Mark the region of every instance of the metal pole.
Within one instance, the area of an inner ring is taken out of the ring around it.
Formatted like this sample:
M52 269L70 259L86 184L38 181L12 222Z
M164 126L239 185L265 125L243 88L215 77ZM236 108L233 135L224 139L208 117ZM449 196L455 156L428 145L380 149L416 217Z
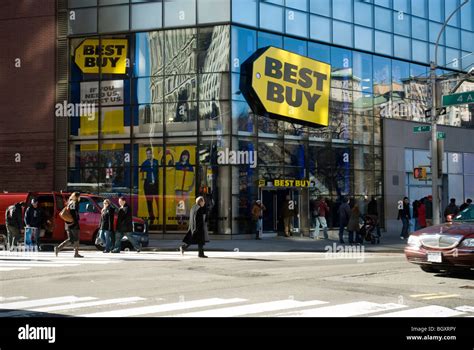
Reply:
M438 174L438 167L443 165L438 164L437 130L437 109L436 86L436 77L437 61L439 41L448 23L455 14L458 11L466 4L470 1L466 0L456 8L445 21L438 35L435 46L434 59L430 65L430 70L431 92L432 97L431 118L432 118L431 125L431 161L432 183L432 202L433 222L434 226L440 223L440 204L439 189L438 185L439 181Z

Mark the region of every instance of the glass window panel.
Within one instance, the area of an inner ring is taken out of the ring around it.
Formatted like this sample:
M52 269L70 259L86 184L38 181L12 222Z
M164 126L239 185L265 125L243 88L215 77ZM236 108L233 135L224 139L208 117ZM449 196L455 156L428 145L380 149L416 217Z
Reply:
M373 31L372 29L364 28L366 27L355 26L355 48L368 51L373 51Z
M182 101L180 102L191 101L196 101L198 97L197 94L197 76L193 74L194 75L178 75L166 76L164 82L164 101L167 102Z
M353 18L352 19L353 9L352 10L353 1L351 0L333 0L333 18L341 20L348 22L352 22Z
M97 10L95 7L90 9L84 9L74 10L74 16L75 14L74 20L71 20L71 17L68 17L68 28L69 34L73 35L74 34L93 33L97 32Z
M392 11L383 8L375 7L375 28L381 30L383 30L388 32L392 32Z
M399 94L404 95L405 91L404 89L404 85L410 76L410 68L408 63L396 60L392 60L392 92L395 94Z
M197 103L193 102L180 101L180 102L169 103L165 104L165 119L166 127L168 135L172 136L176 136L193 135L197 130Z
M461 34L462 38L461 42L462 46L462 50L470 52L474 52L474 33L472 32L462 31Z
M88 7L97 6L97 0L68 0L68 8L73 8Z
M392 39L392 34L387 33L379 31L375 31L375 51L382 54L391 55L393 54L392 45L393 40Z
M119 106L112 107L101 107L101 136L109 138L126 137L130 137L131 125L131 111L129 107Z
M370 171L354 171L354 194L357 196L369 196L375 192L374 173ZM365 209L360 208L362 213Z
M164 75L163 38L163 32L153 31L155 32L148 32L131 34L135 37L135 56L136 58L133 63L133 75L137 77Z
M472 51L470 52L464 52L463 50L462 55L462 69L463 71L467 71L474 67L474 55Z
M331 86L347 89L352 89L352 84L351 80L352 78L352 52L341 48L331 47L331 66L332 71L331 78Z
M285 6L300 10L304 11L308 11L308 0L286 0L285 2Z
M291 38L287 37L284 37L284 48L285 50L293 52L303 56L307 56L307 50L306 41Z
M373 27L373 6L370 4L363 2L357 1L355 2L354 15L354 23L357 24L369 27Z
M463 172L463 154L461 153L448 153L448 172L451 174L462 174Z
M129 1L127 0L99 0L99 6L112 5L116 4L120 4L129 3Z
M410 34L411 16L404 13L397 12L393 12L394 20L394 33L397 34L406 36L410 36Z
M464 185L465 193L464 191L465 198L474 198L474 176L470 175L468 176L464 176Z
M446 67L452 68L455 69L459 69L461 68L460 61L460 52L461 51L448 48L446 48Z
M232 101L232 116L233 124L232 128L234 135L237 131L238 134L246 134L250 135L255 133L255 121L254 116L250 107L246 102L240 102Z
M410 59L411 56L410 39L403 37L394 35L394 55L401 58Z
M218 100L225 100L229 99L229 73L213 73L211 74L201 74L199 77L199 100L203 101L207 100L211 101Z
M305 151L305 147L304 143L300 143L295 141L285 141L284 148L284 161L285 165L288 165L297 167L300 169L304 169L306 165L305 160L305 156L307 152Z
M429 22L429 38L430 42L435 43L442 28L442 25L438 23L433 22ZM443 30L439 43L440 45L444 45L445 43L445 33Z
M419 150L414 150L414 167L418 167L431 164L430 163L430 158L429 160L430 155L429 151Z
M230 105L228 101L217 101L213 100L211 101L205 101L199 102L199 110L200 126L200 130L202 134L210 134L215 136L216 132L224 134L230 134Z
M163 101L163 92L164 94L163 85L163 77L143 77L145 78L133 79L132 82L132 103L135 104L154 103L158 103Z
M284 161L284 146L282 141L278 140L273 140L261 138L258 143L258 164L262 166L268 166L270 165L275 166L279 166L283 165Z
M443 22L444 20L443 7L444 0L430 0L428 1L429 9L429 16L430 20L431 20L439 22Z
M353 46L352 29L352 25L344 22L334 21L333 22L333 43L341 45L351 47Z
M393 9L396 11L401 11L405 13L410 13L410 1L408 0L393 0ZM415 0L416 3L417 0Z
M164 6L164 12L165 26L180 26L191 25L196 24L196 0L174 0L172 1L165 1Z
M427 17L427 4L428 0L414 0L416 1L411 1L412 12L411 10L412 15L413 15L425 18Z
M459 5L459 0L445 0L444 3L445 13L445 17L446 19L456 10ZM459 11L454 14L454 16L450 19L449 24L455 26L459 26Z
M258 32L258 48L260 48L268 46L274 46L279 48L283 48L283 38L282 36L270 33L262 32Z
M208 28L203 28L199 29L198 44L198 67L199 72L221 72L229 70L229 65L230 27L228 26L215 26Z
M437 64L441 66L444 66L445 64L445 48L442 46L438 46ZM435 45L431 44L430 45L430 61L433 60L434 60L435 52L434 54L435 49Z
M257 26L257 0L241 0L235 1L232 1L232 17L233 22L244 24L251 26Z
M374 2L377 6L378 5L389 8L391 7L391 0L374 0Z
M474 153L464 153L464 170L465 174L474 174ZM470 188L474 189L474 186Z
M331 13L331 0L310 0L310 12L330 17Z
M373 133L374 131L373 126L373 122L374 118L368 114L354 114L354 121L352 130L353 132L353 138L355 143L362 144L366 144L371 145L373 142ZM373 164L371 168L364 168L367 169L372 169Z
M178 29L165 31L164 37L165 41L165 74L179 74L196 72L196 64L197 60L196 56L197 40L196 28L188 28L186 29Z
M136 4L131 7L132 15L132 20L131 28L134 30L141 30L157 28L162 28L162 5L161 1L156 3L152 3Z
M413 150L409 149L405 149L405 171L408 172L413 172L413 167L414 169L413 162Z
M455 48L460 48L460 33L459 29L458 29L448 26L445 31L446 39L446 45Z
M132 110L134 121L134 127L133 132L135 137L148 137L152 136L156 137L163 136L164 107L163 104L143 104L145 105L133 106Z
M263 0L263 2L273 3L274 4L284 6L284 1L286 0Z
M99 33L107 32L124 31L129 30L129 6L113 6L109 7L99 8Z
M198 11L197 9L198 17L198 23L226 22L230 20L230 0L198 0Z
M324 62L329 64L330 62L330 47L326 45L312 42L308 42L308 57L312 58L319 61Z
M278 32L283 32L283 8L281 7L264 3L260 3L260 27L265 29L272 30Z
M331 24L332 20L324 17L310 15L310 38L326 42L331 42Z
M232 26L232 61L231 63L233 72L240 72L240 68L242 63L256 51L257 47L257 32L253 30L242 28L236 26Z
M291 34L297 36L308 37L308 14L298 11L291 10L287 9L286 12L286 33Z
M372 55L357 52L353 52L353 90L360 91L364 93L373 93L372 86Z
M416 39L423 40L425 41L428 40L428 22L425 20L416 17L412 17L412 37Z
M373 92L375 96L383 96L389 94L391 90L391 59L385 58L378 56L373 56Z
M474 22L473 17L474 9L474 5L472 1L471 1L466 4L465 4L460 12L461 20L461 26L463 29L473 31L474 29Z
M412 40L412 58L414 61L423 62L428 62L428 44L425 42L420 41L416 40Z
M457 175L449 174L448 176L449 198L455 198L457 201L457 205L461 204L464 197L463 180L463 176L461 175Z

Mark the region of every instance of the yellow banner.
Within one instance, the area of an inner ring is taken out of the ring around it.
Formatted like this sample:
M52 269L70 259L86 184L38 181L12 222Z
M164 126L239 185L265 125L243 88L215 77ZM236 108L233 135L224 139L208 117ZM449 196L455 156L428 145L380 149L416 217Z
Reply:
M104 74L126 74L127 62L128 43L127 39L103 39L99 41L99 39L86 39L75 49L75 62L82 72L88 74L98 74L100 72Z

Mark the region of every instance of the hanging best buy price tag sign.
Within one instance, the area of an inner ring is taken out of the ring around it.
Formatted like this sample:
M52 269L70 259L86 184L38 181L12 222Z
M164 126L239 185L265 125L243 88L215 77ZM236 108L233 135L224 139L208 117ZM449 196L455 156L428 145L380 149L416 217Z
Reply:
M100 68L100 72L106 74L125 74L127 66L127 59L128 43L127 39L102 39L99 43L99 39L86 39L75 49L75 62L84 74L98 74Z
M275 118L291 122L313 126L328 126L329 119L328 115L331 66L327 64L293 53L273 47L267 47L259 50L242 64L241 71L240 89L254 112L260 115L268 115Z

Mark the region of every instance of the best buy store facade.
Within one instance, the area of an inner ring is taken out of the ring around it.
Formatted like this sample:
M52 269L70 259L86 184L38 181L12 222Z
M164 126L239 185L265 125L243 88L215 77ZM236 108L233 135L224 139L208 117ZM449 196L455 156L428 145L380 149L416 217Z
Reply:
M412 191L414 199L429 189L429 183L414 183L410 178L412 170L407 164L419 165L428 147L427 138L413 139L406 131L414 123L425 122L424 111L427 107L427 65L410 58L397 58L392 54L376 54L370 48L354 49L355 39L349 44L336 42L337 28L332 28L332 39L328 42L294 27L294 16L306 16L306 24L310 29L320 10L312 1L260 1L196 0L160 1L89 0L68 2L69 102L95 104L97 113L92 117L70 118L68 141L68 187L110 196L123 195L129 197L135 215L149 219L153 229L164 234L180 234L186 230L190 208L198 194L206 197L210 212L209 229L215 234L240 235L255 232L249 217L253 201L260 197L267 208L264 218L264 233L274 234L282 230L281 205L288 194L295 201L300 216L293 221L294 231L307 235L312 228L311 203L319 197L327 198L331 208L329 225L338 226L337 209L342 197L348 196L364 210L371 196L378 198L379 212L389 228L397 200ZM467 107L441 120L453 133L472 134L472 112ZM468 166L451 174L447 163L445 178L462 176L462 190L446 183L447 197L452 193L468 193L471 179ZM281 11L284 28L274 28L266 19L274 11ZM446 144L446 152L460 154L464 165L470 156L466 151ZM448 81L455 81L463 67L443 72Z

